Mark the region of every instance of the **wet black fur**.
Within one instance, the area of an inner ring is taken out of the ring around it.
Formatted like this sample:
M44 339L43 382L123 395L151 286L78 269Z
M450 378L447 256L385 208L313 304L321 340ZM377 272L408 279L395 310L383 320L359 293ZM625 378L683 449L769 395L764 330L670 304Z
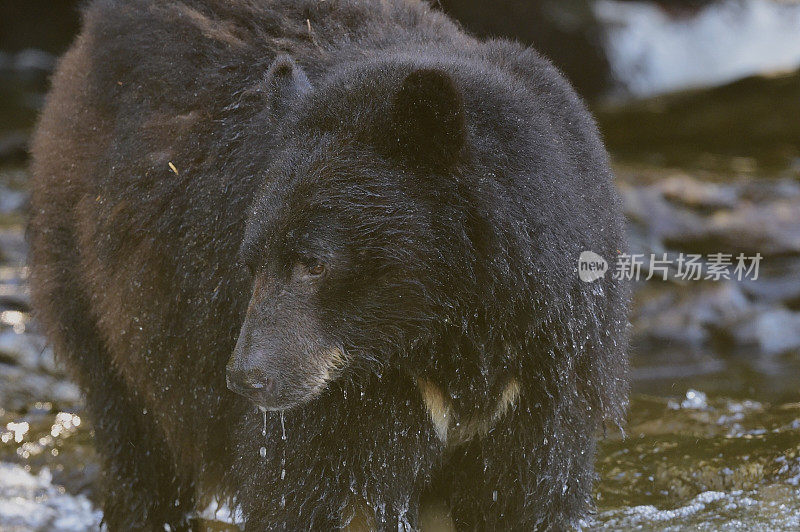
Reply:
M246 515L248 530L335 527L351 502L366 499L383 529L416 522L421 495L445 499L462 529L561 529L587 514L590 508L596 431L621 420L626 404L625 335L627 288L609 277L588 285L577 278L579 252L590 249L610 259L624 246L620 210L605 152L589 113L560 74L535 52L505 41L477 42L422 3L401 1L96 0L86 9L83 32L61 63L34 142L31 256L34 303L56 351L85 392L105 472L105 518L111 530L178 528L209 493L235 497ZM263 437L261 413L225 388L225 372L252 290L251 269L299 257L305 246L341 261L316 300L315 315L354 358L353 364L315 400L285 413L285 441L278 414L268 414ZM520 401L485 436L448 451L436 437L415 383L418 376L434 382L452 397L457 419L490 412L501 389L511 376L521 383Z

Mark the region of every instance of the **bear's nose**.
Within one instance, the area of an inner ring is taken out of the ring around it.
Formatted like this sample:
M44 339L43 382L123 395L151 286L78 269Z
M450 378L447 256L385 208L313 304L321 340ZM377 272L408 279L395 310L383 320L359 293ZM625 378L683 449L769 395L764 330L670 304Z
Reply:
M255 370L245 371L239 370L232 368L227 368L226 373L226 383L228 388L232 391L255 401L261 396L272 393L275 387L275 382L273 378L266 377L260 372Z

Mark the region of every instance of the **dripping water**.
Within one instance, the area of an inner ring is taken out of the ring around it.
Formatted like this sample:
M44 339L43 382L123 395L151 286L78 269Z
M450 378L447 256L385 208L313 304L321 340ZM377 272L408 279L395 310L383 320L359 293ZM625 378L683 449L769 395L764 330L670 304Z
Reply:
M284 481L286 474L286 443L287 438L286 434L284 412L279 412L281 428L282 451L280 481ZM261 446L259 450L259 454L262 459L266 459L267 450L266 445L268 441L267 438L267 410L262 407L258 407L262 415L262 428L261 432L265 445ZM285 494L281 496L280 506L285 508Z
M281 481L285 481L286 469L285 471L286 461L286 443L285 443L287 439L285 427L284 412L282 411L280 412L281 432L281 438L283 442L282 448L281 471L280 477ZM282 495L280 503L281 507L285 507L285 495Z
M266 444L267 424L267 410L262 407L258 407L262 415L263 420L262 429L261 433L264 438ZM265 459L266 457L266 446L261 446L259 450L260 458Z

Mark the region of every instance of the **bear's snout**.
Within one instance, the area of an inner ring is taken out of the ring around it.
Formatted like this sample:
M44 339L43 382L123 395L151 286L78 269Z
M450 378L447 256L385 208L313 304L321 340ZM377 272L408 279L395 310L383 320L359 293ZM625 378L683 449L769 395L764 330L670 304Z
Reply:
M242 324L238 338L226 368L226 382L228 389L250 400L265 410L284 410L312 400L324 390L329 382L337 377L347 364L344 348L326 334L326 329L309 310L308 294L303 291L306 287L288 286L259 277L254 284L254 291Z
M248 399L263 409L272 410L282 410L290 407L302 400L304 392L293 384L296 379L281 362L280 357L273 353L256 348L252 349L237 347L226 368L226 385L229 390Z
M226 371L226 384L229 390L241 395L262 406L266 406L262 403L270 403L270 397L275 391L275 379L271 377L266 376L255 368L249 370L229 366Z
M249 348L238 345L226 367L226 385L229 390L248 399L264 410L284 410L311 400L322 392L331 380L335 379L345 368L348 360L340 347L314 349L312 356L286 348L275 352Z

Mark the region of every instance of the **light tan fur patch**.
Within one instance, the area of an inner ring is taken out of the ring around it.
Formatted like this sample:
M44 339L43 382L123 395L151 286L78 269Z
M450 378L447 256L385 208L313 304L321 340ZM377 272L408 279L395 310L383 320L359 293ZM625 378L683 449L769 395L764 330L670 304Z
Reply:
M316 393L320 391L347 366L348 360L347 355L339 347L333 347L324 352L320 359L320 369L318 374L314 376L312 383L312 393Z
M516 378L512 377L507 384L502 393L494 414L493 420L496 420L503 416L508 410L513 405L517 402L520 392L520 387Z
M424 378L418 378L417 383L421 393L422 398L434 427L436 434L443 443L447 442L449 423L449 419L451 408L450 399L444 395L436 385Z
M492 415L487 417L474 417L458 423L452 424L452 404L450 398L445 395L441 389L427 379L419 377L417 383L424 403L434 428L436 434L442 442L451 447L467 442L477 436L483 436L487 434L494 423L507 413L510 408L516 403L520 394L520 387L516 378L511 378L501 393Z

